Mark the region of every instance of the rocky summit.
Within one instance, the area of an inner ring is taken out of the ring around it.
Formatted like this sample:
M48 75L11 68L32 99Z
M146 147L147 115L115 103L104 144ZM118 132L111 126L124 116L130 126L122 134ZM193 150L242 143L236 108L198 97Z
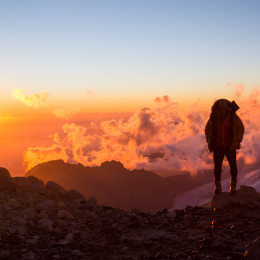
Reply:
M187 207L183 210L169 211L165 209L153 213L142 212L136 209L126 211L106 205L98 205L97 200L93 197L87 200L78 192L74 190L66 190L55 182L49 182L45 185L42 181L34 177L11 177L6 169L0 167L0 259L101 259L183 259L188 260L223 259L227 260L236 259L259 259L260 237L260 217L259 194L250 187L241 187L232 201L230 194L222 194L218 197L215 196L210 204L203 207ZM230 198L227 204L223 203L225 196Z

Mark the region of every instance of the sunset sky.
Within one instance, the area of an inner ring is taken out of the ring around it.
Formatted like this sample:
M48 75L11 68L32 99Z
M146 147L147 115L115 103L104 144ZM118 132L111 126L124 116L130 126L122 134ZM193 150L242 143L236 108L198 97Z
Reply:
M212 102L218 98L240 99L242 91L246 98L241 103L250 104L260 85L260 2L256 0L160 0L102 0L82 0L8 1L0 0L0 84L1 94L0 117L0 143L3 148L0 155L0 165L7 167L16 174L22 174L28 166L26 159L33 154L35 162L44 161L44 156L34 149L51 149L51 154L55 153L58 144L61 155L65 159L70 156L64 152L68 147L57 137L57 133L64 133L64 125L71 124L69 129L85 126L91 133L82 132L82 136L93 136L94 121L100 121L131 117L132 123L135 117L142 116L143 107L152 108L153 116L160 110L166 112L165 105L170 104L171 109L178 103L178 109L189 109L196 106L196 111L209 111ZM74 154L73 161L85 164L92 161L97 164L106 157L99 160L93 158L94 150L102 152L102 145L97 149L91 150L91 156L83 153L79 159ZM200 122L202 129L207 113ZM117 134L125 133L124 125ZM105 122L97 131L104 131ZM153 140L154 146L163 140ZM137 150L131 146L135 151L134 158L138 155ZM119 159L121 153L117 154L114 158ZM90 142L83 138L83 144ZM48 152L48 159L57 158L50 156ZM142 158L138 163L144 163Z

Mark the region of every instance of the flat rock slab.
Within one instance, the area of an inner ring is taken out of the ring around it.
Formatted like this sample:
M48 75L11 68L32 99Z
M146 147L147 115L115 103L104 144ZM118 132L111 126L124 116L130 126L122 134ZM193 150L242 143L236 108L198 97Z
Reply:
M255 189L252 187L241 185L237 192L232 194L233 193L223 192L217 195L214 195L211 202L209 207L213 209L214 208L219 208L224 207L230 204L231 203L255 207L256 206L260 207L260 193L257 193Z

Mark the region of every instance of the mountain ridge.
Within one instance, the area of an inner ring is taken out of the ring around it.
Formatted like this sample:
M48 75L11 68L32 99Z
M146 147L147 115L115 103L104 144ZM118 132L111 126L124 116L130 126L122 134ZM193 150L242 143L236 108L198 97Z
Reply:
M181 175L162 177L155 173L141 169L127 170L121 162L113 161L108 161L104 162L99 166L90 167L79 164L72 164L66 163L61 160L56 160L43 163L33 168L26 173L25 177L32 175L44 181L54 181L60 184L67 189L75 189L82 193L87 198L93 196L97 198L99 203L124 209L129 209L136 208L140 210L151 212L160 209L167 208L171 208L173 203L174 197L183 192L202 184L210 182L211 175L204 173L205 178L192 176L188 172Z

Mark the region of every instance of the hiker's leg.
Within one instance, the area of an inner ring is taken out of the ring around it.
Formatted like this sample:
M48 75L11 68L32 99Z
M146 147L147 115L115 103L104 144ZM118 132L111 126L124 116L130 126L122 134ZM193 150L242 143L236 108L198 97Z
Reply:
M233 181L237 181L237 169L236 154L236 150L228 150L225 154L229 163L231 176L231 180Z
M216 148L213 152L214 169L215 182L217 181L221 181L222 164L223 163L224 155L224 149L220 148Z
M237 171L236 154L236 150L230 150L226 152L226 156L230 166L231 179L230 183L230 187L229 191L232 193L234 193L236 192L237 176Z
M216 195L220 193L222 191L221 182L221 177L222 165L224 157L224 149L218 148L213 151L214 169L215 183L215 187L214 191Z

